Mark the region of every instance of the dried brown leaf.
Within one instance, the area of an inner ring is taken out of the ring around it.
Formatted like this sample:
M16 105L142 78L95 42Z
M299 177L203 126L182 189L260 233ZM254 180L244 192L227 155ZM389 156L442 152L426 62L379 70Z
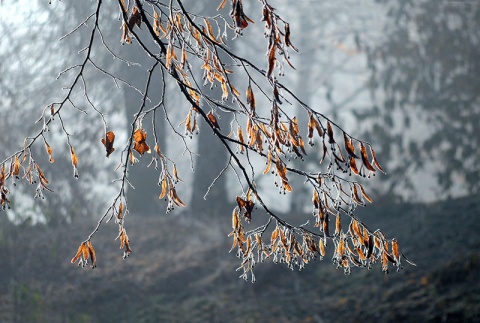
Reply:
M106 151L106 157L109 157L115 150L115 148L113 148L113 144L115 139L115 135L113 131L110 131L106 133L105 138L102 138L101 141L105 147Z

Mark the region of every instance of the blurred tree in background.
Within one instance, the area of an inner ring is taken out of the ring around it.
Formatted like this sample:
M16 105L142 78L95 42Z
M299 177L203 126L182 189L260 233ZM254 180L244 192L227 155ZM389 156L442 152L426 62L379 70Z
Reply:
M374 109L355 115L360 122L365 121L370 125L365 137L375 140L381 147L379 154L383 160L388 160L389 179L386 193L408 199L434 200L465 195L478 194L480 190L480 151L479 147L480 137L480 64L479 60L480 26L480 4L476 1L437 1L433 0L411 1L378 0L387 11L388 17L383 41L366 47L371 80Z

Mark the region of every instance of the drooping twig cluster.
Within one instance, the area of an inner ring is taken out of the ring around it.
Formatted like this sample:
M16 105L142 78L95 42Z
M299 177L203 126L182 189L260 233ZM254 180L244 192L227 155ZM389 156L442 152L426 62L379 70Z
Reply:
M151 162L159 172L160 198L168 201L167 212L178 206L186 206L179 196L176 185L181 182L175 162L166 156L160 149L155 128L155 111L162 108L169 122L169 109L162 101L150 110L145 110L145 103L148 99L152 75L159 72L164 82L175 82L186 101L183 135L170 123L172 132L181 138L187 152L192 156L187 140L198 133L200 122L210 128L230 155L228 167L236 173L242 192L236 199L236 205L232 215L233 249L242 260L240 268L243 278L254 277L252 270L255 264L269 258L293 268L302 268L314 259L324 257L327 244L333 243L334 249L333 262L349 273L352 266L369 268L374 262L381 261L383 271L388 272L388 261L400 268L400 253L395 239L387 239L380 230L372 231L354 215L356 207L372 201L360 183L350 179L350 175L368 178L382 169L370 144L351 136L326 116L301 101L278 79L284 72L284 62L293 67L289 59L289 49L297 50L292 43L290 26L266 0L259 1L266 42L266 70L262 69L231 51L227 45L229 35L238 40L244 29L254 22L244 13L242 0L230 0L230 20L222 15L204 17L188 12L180 0L163 3L159 1L130 1L118 0L121 25L120 41L125 45L140 46L155 62L149 70L142 103L134 117L128 143L121 152L119 169L122 173L120 191L109 208L101 217L95 229L81 245L72 261L85 265L88 259L94 267L97 259L90 240L102 224L114 218L119 227L118 237L126 259L131 252L130 241L125 229L125 218L128 213L126 186L130 185L128 170L136 165L137 157L148 153L153 157ZM77 73L69 92L63 101L51 104L50 117L42 116L45 126L37 135L26 140L24 148L3 161L0 176L1 206L8 206L6 179L18 178L23 168L24 176L31 184L38 180L38 191L48 190L48 181L32 156L30 148L40 137L44 139L50 162L54 162L51 149L43 134L55 117L59 117L63 129L61 114L79 80L83 80L84 67L91 62L90 53L95 37L101 35L98 22L103 1L98 0L87 54ZM251 160L253 154L265 159L264 175L270 174L282 195L292 191L290 177L300 175L311 188L314 223L294 224L288 222L271 210L262 198L262 193L257 187L256 166ZM312 172L293 167L291 158L303 159L308 152L318 158L324 169ZM107 158L115 152L115 133L108 130L105 115L92 106L101 117L105 127L103 142ZM253 211L258 207L263 208L267 215L266 223L249 231L244 230L242 218L249 223L257 221ZM308 119L308 124L302 125L287 107L295 104L301 107ZM79 177L77 167L79 160L70 141L70 135L65 130L75 176ZM230 130L221 128L218 122L219 111L231 114ZM147 116L152 116L153 136L148 135L142 124ZM221 89L221 97L215 97L207 90L217 86ZM348 229L343 229L341 217L349 220ZM223 10L228 2L223 0L217 10ZM138 36L139 27L144 29L147 36ZM268 102L269 107L257 107L258 102ZM240 85L234 86L232 79L234 74ZM301 128L307 132L307 147ZM203 82L195 75L200 71L203 75ZM121 80L101 70L116 81ZM11 166L6 170L8 161Z

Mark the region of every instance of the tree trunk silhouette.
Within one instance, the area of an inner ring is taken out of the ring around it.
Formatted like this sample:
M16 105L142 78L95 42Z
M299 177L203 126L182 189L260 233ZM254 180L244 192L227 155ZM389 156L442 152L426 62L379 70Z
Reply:
M151 160L151 155L147 153L139 158L139 163L129 169L129 176L135 189L129 189L127 193L128 204L130 211L144 215L152 215L157 213L164 209L159 200L160 190L158 184L158 171L154 169L154 164L147 167ZM131 66L127 68L123 67L119 72L126 79L143 92L147 81L148 75L147 70L152 66L153 62L143 51L139 44L134 43L121 49L125 50L125 56L133 62L139 63L141 67L135 66ZM138 113L140 107L142 103L142 95L125 86L124 96L125 104L125 112L128 120L132 120L134 114ZM148 91L148 96L151 102L146 102L145 110L158 104L162 98L162 80L158 79L152 78ZM166 149L165 130L165 120L163 111L158 108L155 120L157 136L157 139L161 150ZM153 129L151 122L143 122L142 127L147 131L147 141L152 145ZM129 127L126 131L130 131ZM153 147L151 149L153 153Z
M206 214L210 216L220 215L231 212L228 202L227 195L226 177L225 174L218 178L217 177L226 164L228 156L227 151L218 138L214 138L213 132L207 124L201 123L201 131L198 137L198 146L197 150L200 156L196 158L195 166L194 187L191 202L191 208L195 213ZM206 6L201 10L201 14L208 16L219 14L213 6ZM216 86L212 91L213 97L217 98L221 98L222 94L220 87ZM221 128L226 131L228 124L227 120L218 120ZM209 189L209 187L215 179L215 184ZM208 190L208 195L205 201L204 197ZM220 112L217 108L216 113Z

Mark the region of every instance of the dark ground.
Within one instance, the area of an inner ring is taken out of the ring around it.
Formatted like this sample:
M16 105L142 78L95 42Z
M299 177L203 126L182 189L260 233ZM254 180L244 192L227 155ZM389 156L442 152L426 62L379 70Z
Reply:
M136 219L131 213L127 226L134 253L124 262L118 241L114 241L118 228L112 223L103 226L93 241L98 257L98 266L95 270L79 268L69 263L79 244L92 229L95 222L90 220L56 228L40 226L13 226L5 220L5 215L0 213L0 322L284 322L480 322L480 198L477 196L427 205L374 205L363 209L361 218L371 227L381 227L388 237L397 237L404 253L419 266L414 267L404 263L404 270L384 275L378 266L370 270L352 270L350 277L335 268L327 256L325 260L313 262L300 272L267 262L254 268L258 283L253 284L238 278L239 259L228 253L232 242L226 237L230 230L230 214L223 220L202 220L196 215L161 215Z

